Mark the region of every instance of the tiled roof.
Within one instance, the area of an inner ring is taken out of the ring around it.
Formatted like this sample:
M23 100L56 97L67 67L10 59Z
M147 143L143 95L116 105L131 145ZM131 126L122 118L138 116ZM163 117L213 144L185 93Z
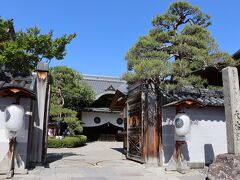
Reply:
M118 87L120 88L116 89L125 95L129 94L128 93L128 87L127 83L124 83L120 86Z
M204 105L209 106L224 106L224 96L222 91L218 90L201 89L197 88L189 87L184 87L179 90L172 91L168 92L163 92L164 100L164 104L170 103L175 101L179 101L187 99L192 99L201 103Z
M104 92L110 87L112 86L115 89L113 90L117 90L122 84L127 83L119 78L115 77L102 76L88 75L83 75L82 83L83 82L84 82L88 85L95 91L96 95L98 95Z
M35 83L36 75L29 74L23 73L16 73L6 72L2 71L1 73L0 71L0 90L11 88L20 88L25 90L29 92L30 93L34 94L34 87Z

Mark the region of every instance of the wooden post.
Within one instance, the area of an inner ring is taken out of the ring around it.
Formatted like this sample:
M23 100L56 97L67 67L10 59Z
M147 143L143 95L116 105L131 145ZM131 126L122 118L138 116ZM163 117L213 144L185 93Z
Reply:
M240 103L239 84L238 73L237 68L233 67L227 67L222 70L222 75L224 91L224 97L225 115L226 123L227 137L227 141L228 153L231 154L240 154Z
M35 105L35 110L33 116L34 123L32 139L32 146L30 158L30 162L36 164L43 164L46 158L45 156L46 154L46 136L48 115L49 101L49 94L50 94L48 82L48 65L49 64L40 62L36 71L37 73L36 83L37 97L37 101Z
M144 123L146 140L145 142L146 150L146 163L149 164L156 165L160 165L159 147L159 130L160 118L158 108L160 105L158 101L156 91L155 93L155 88L153 84L148 84L146 97L145 98L145 103L147 103L145 110L145 118Z
M181 157L181 145L186 144L186 141L180 141L176 140L175 144L174 149L173 157L175 161L178 161ZM175 106L176 110L176 114L180 113L184 108L185 106L185 104L180 104Z

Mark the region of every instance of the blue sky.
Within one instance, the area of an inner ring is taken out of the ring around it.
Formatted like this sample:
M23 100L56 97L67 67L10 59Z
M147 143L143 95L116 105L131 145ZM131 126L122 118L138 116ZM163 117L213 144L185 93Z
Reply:
M173 0L66 0L41 0L37 1L27 0L14 0L10 1L1 1L0 14L4 19L13 18L16 30L24 30L28 27L38 26L44 34L50 30L54 30L55 37L76 32L78 36L73 40L71 44L67 46L67 54L64 60L60 61L52 61L51 66L62 65L66 65L85 74L89 74L113 76L119 76L126 71L126 63L124 57L129 48L135 43L139 36L146 34L151 27L151 20L158 14L164 13ZM219 46L221 50L226 51L231 54L237 51L240 47L240 25L239 21L240 17L240 13L239 9L240 5L240 0L204 0L189 0L189 2L200 7L203 11L211 16L213 25L209 29Z

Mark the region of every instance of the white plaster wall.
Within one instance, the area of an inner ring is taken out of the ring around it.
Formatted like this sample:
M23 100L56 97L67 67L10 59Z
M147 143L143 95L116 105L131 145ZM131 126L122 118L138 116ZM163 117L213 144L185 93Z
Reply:
M11 103L15 103L15 98L5 97L4 98L0 98L0 162L2 161L8 150L9 144L9 140L7 137L5 126L4 111L7 106L13 104ZM28 133L29 119L29 115L25 115L24 119L24 123L21 131L17 138L18 145L17 146L18 151L24 163L25 164L20 167L25 168L27 153L27 149ZM21 104L24 108L25 112L28 111L30 111L30 99L20 99L20 106Z
M110 113L94 112L82 112L82 116L81 120L83 124L81 125L84 127L90 127L99 126L108 123L110 123L118 127L124 128L124 123L120 124L122 125L117 124L117 120L118 118L122 118L120 114L121 113ZM95 123L94 120L95 117L99 117L101 120L102 121L98 124Z
M191 129L190 138L187 142L187 145L182 147L183 154L188 161L193 162L211 163L216 155L227 152L226 127L225 122L224 107L205 107L203 108L189 109L185 109L185 113L189 115L192 121ZM163 110L163 150L164 152L163 157L164 163L167 163L171 157L173 153L174 147L174 132L175 134L174 128L172 124L175 113L175 107L164 107Z

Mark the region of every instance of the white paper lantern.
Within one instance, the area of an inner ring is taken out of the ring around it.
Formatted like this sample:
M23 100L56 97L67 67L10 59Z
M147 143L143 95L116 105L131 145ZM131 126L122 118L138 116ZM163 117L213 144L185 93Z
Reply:
M189 117L189 116L184 113L179 113L175 116L174 121L175 131L177 135L182 136L183 136L187 135L190 131L191 125L191 121Z
M10 132L17 134L19 130L21 130L23 124L24 116L24 108L20 105L16 105L14 104L7 107L6 108L4 113L5 115L6 129Z

